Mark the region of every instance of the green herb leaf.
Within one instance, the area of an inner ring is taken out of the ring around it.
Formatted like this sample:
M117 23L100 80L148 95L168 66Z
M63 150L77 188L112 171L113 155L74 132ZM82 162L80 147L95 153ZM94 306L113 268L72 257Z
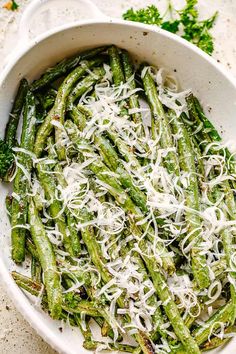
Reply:
M198 15L199 15L197 10L195 6L197 5L198 1L196 0L187 0L186 3L186 5L183 10L179 11L180 15L181 21L182 22L184 26L188 25L190 21L195 21L198 19Z
M12 8L11 8L13 11L18 9L19 5L13 0L12 1Z
M6 144L1 138L0 141L0 180L4 179L8 177L8 173L10 175L14 161L14 154L11 147Z
M168 31L173 33L177 33L179 30L180 21L178 20L174 20L172 21L168 21L164 22L161 24L161 28Z
M169 2L167 11L162 18L159 11L155 5L151 5L145 8L140 9L136 11L132 8L123 14L123 18L127 20L145 23L159 26L163 29L173 33L177 33L190 42L196 45L200 48L207 53L211 55L214 50L214 45L213 38L209 31L213 26L216 20L217 14L216 12L212 17L202 21L199 20L199 13L196 7L198 0L186 0L186 4L184 8L179 11L173 9L173 5ZM167 14L171 14L171 20L167 18Z
M19 5L13 0L12 1L12 8L11 8L13 11L18 9Z
M132 8L127 11L127 12L123 14L123 18L126 20L128 20L138 22L143 22L141 23L160 25L162 21L159 10L153 5L151 5L144 9L139 9L141 10L136 11Z

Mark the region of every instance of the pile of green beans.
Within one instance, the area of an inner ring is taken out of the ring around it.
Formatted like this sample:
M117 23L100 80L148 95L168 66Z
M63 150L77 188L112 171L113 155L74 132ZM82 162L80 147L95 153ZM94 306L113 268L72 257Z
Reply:
M5 142L14 149L16 164L12 194L6 197L6 206L11 225L12 258L16 264L24 266L26 261L31 260L31 276L26 276L14 271L11 276L23 290L41 299L42 308L54 319L69 320L72 326L79 327L84 336L84 348L94 350L103 344L103 337L110 338L107 349L146 354L158 353L195 354L219 347L227 342L235 331L236 309L235 237L236 213L235 189L236 167L233 156L221 143L221 137L206 116L197 98L191 92L185 95L184 104L176 97L175 104L183 107L181 115L162 101L162 95L171 96L169 88L163 82L160 95L160 85L155 78L155 70L146 63L135 69L128 52L113 46L99 47L64 60L45 72L40 78L29 84L25 78L21 81L5 132ZM139 277L145 301L138 309L146 314L137 313L139 325L135 320L130 304L136 305L143 300L139 288L131 294L129 288L114 281L113 266L128 263L135 268L128 281L134 285ZM109 213L119 210L123 225L119 232L97 224L99 209L93 209L92 198L96 199L96 204ZM74 165L84 173L76 182L84 184L84 198L77 198L74 205L62 196L70 189L70 178ZM188 287L196 300L189 310L181 301L173 284L188 279ZM107 99L108 105L113 101L116 110L113 122L109 117L109 110L103 112L102 122L99 110L103 102L100 95L108 87L112 94ZM169 194L176 200L175 211L166 211L158 200ZM93 339L91 327L94 321L101 329L101 340ZM114 123L117 118L133 132L123 131ZM215 227L209 216L210 211L223 223ZM132 345L122 343L125 333L133 337ZM143 113L148 108L152 123L146 124ZM20 118L23 122L19 143L16 134ZM145 317L150 309L150 326ZM154 171L163 172L163 181ZM150 198L150 184L154 197ZM216 285L220 287L218 295Z

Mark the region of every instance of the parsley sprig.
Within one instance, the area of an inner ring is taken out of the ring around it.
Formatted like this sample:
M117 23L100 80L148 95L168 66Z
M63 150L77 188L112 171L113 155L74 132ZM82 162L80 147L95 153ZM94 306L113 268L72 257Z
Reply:
M9 0L11 1L7 1L4 5L3 3L3 8L7 9L8 10L14 11L18 9L19 5L17 4L15 0Z
M155 5L151 5L145 8L140 9L136 11L132 8L123 14L123 18L127 20L160 26L162 28L170 32L178 34L182 37L196 45L211 56L214 50L214 43L212 35L209 31L215 23L217 15L217 12L210 18L203 20L199 20L199 13L196 7L198 0L186 0L186 4L184 8L176 11L170 1L168 4L168 8L165 14L162 16L159 10Z
M12 0L12 9L13 11L17 10L19 6L16 2L15 0Z

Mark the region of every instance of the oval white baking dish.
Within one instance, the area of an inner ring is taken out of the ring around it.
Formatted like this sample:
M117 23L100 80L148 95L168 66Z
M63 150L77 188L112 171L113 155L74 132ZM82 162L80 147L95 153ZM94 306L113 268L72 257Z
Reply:
M89 0L83 0L92 15L99 15L101 19L74 23L54 30L40 36L26 46L22 47L14 56L0 76L0 134L3 135L14 95L20 79L25 76L29 81L35 79L47 68L64 58L86 49L106 44L113 44L126 49L143 61L175 71L183 89L190 88L201 100L205 108L211 107L209 115L216 127L223 131L224 140L236 139L236 84L227 72L221 69L214 60L192 45L177 36L154 27L115 19L108 19L99 12ZM8 187L0 187L0 224L1 228L0 247L0 275L13 302L28 321L45 340L60 353L71 354L81 354L90 353L82 347L83 339L79 331L65 326L62 334L58 329L62 324L52 320L33 305L15 284L9 273L13 266L10 257L10 228L5 210L4 202ZM236 339L230 342L225 348L213 353L234 354L236 349ZM46 0L37 0L32 2L23 19L23 29L28 17L37 6Z

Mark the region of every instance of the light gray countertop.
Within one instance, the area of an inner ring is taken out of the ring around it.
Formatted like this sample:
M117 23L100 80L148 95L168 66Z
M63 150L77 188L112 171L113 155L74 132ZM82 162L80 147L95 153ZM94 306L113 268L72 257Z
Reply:
M7 296L3 285L0 284L0 354L33 354L51 354L55 353L34 331L15 309L14 305ZM215 39L215 51L213 56L221 63L219 64L226 66L236 77L236 0L200 0L199 3L204 16L206 14L212 14L217 8L219 11L219 16L214 31ZM19 10L15 12L7 11L1 7L8 0L0 0L0 71L4 63L3 57L7 60L7 55L11 53L18 36L17 31L19 21L24 8L31 0L16 0L20 6ZM32 34L38 34L51 26L51 23L61 24L65 22L65 18L68 19L68 15L74 19L86 18L86 12L79 9L76 12L70 5L76 2L79 4L80 0L66 0L60 4L64 3L63 7L55 7L56 0L53 1L54 6L50 11L49 15L45 22L41 21L37 26L31 26L37 28L37 32ZM165 4L165 0L141 0L94 0L101 10L108 15L115 17L120 17L124 10L130 7L141 7L153 3L162 5ZM176 0L180 4L184 1Z

